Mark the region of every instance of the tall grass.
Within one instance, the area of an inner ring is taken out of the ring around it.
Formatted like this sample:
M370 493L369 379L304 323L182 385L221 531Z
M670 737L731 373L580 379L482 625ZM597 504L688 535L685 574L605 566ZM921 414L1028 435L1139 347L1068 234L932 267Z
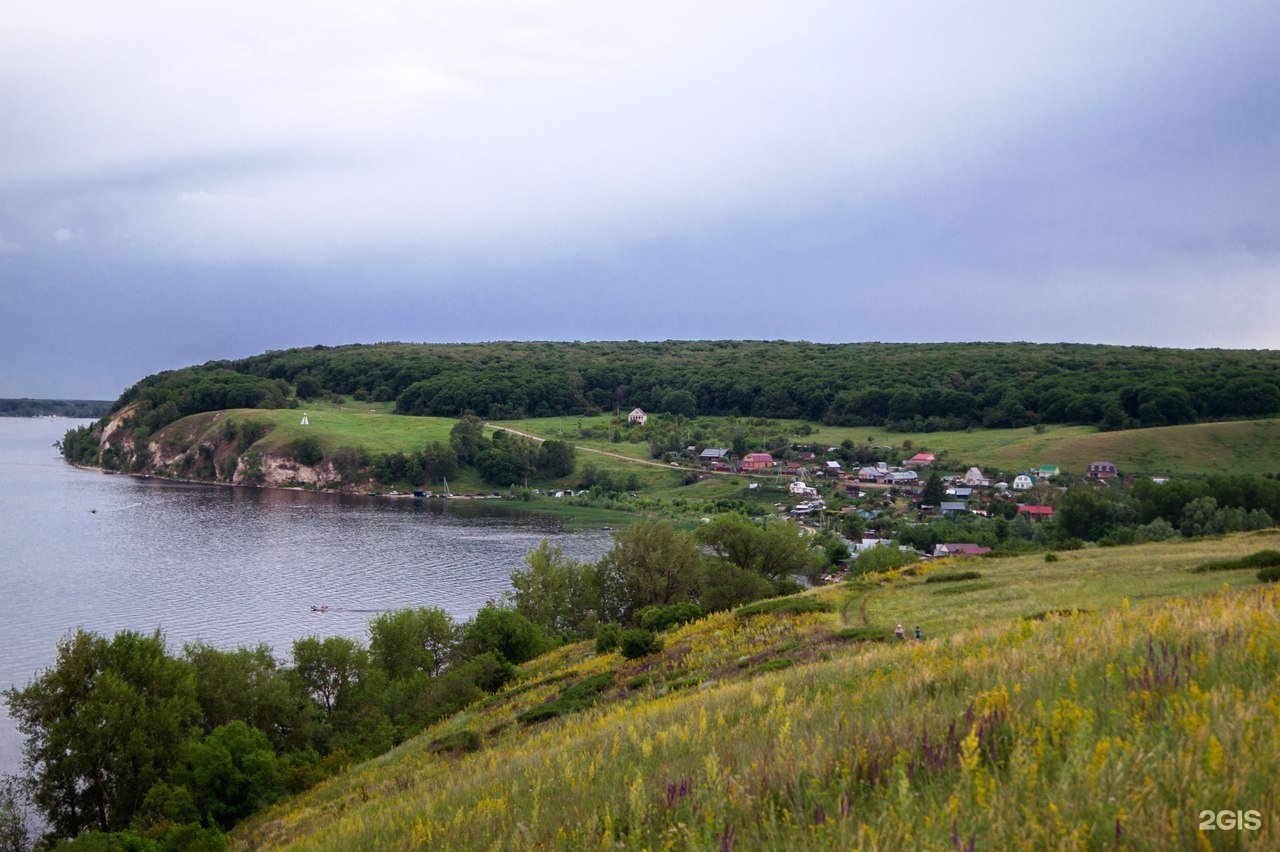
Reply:
M1276 848L1280 838L1280 737L1280 589L1239 579L1234 589L1187 569L1214 549L1207 543L1179 554L1188 564L1161 568L1171 550L1133 548L1110 569L1132 575L1126 582L1102 583L1086 551L1050 568L1035 560L984 563L983 575L1012 596L1001 613L989 602L964 621L930 620L932 640L851 641L844 624L865 619L880 628L889 612L915 605L956 608L917 577L820 590L835 611L738 617L725 612L671 632L662 653L630 663L574 645L527 665L523 684L443 723L416 740L252 821L234 835L242 846L301 848L874 848ZM576 684L610 684L590 709L537 724L513 724L516 714L573 693ZM1045 582L1074 590L1075 609L1023 619L1032 601L1018 583L1035 571L1054 572ZM1201 810L1257 810L1263 824L1255 831L1199 831ZM480 750L444 752L430 744L460 731L480 732ZM1248 536L1216 543L1222 553L1248 549ZM859 606L868 596L887 599L883 608ZM777 658L793 662L783 668L762 665Z

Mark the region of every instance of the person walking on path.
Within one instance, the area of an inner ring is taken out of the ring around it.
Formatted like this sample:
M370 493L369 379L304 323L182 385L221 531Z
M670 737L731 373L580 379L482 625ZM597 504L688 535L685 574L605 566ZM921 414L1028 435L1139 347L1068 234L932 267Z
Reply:
M905 631L903 626L900 622L896 628L894 632L896 636L900 639L905 639Z

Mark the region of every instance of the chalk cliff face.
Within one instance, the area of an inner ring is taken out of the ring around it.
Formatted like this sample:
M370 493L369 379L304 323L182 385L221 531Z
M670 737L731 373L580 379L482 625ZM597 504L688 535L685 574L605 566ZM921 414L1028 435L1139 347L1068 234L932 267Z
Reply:
M252 445L245 447L236 439L235 431L224 424L226 412L213 412L186 418L163 428L154 435L142 437L134 431L132 421L138 406L131 405L122 409L101 426L99 462L105 469L184 480L273 487L300 487L329 488L341 485L341 478L330 462L325 459L311 465L302 464L287 454L259 451Z
M329 462L322 461L314 465L304 465L287 456L265 453L260 454L260 480L254 471L252 457L247 453L239 458L232 480L233 484L255 484L273 487L286 487L309 486L319 488L326 488L340 483L340 477Z

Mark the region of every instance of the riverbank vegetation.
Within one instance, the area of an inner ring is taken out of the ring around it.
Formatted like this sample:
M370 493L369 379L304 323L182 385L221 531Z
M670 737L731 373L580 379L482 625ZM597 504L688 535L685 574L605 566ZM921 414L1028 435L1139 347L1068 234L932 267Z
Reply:
M59 643L55 664L24 688L7 690L3 695L24 736L32 800L57 838L110 833L122 844L131 836L174 848L216 843L221 831L288 793L300 791L357 760L383 753L427 726L503 687L517 675L516 667L564 643L611 635L635 657L659 646L655 632L737 604L800 588L790 577L808 568L817 555L795 525L780 523L765 531L743 520L709 526L696 537L659 522L635 525L619 533L612 549L597 563L578 563L545 543L527 556L527 568L515 573L509 601L485 606L469 621L459 625L441 609L425 608L384 613L371 620L367 646L343 637L305 637L292 644L290 665L280 665L266 646L225 651L197 642L171 655L160 634L119 633L110 639L78 630Z
M195 643L171 654L160 636L123 632L110 639L78 631L59 644L56 665L5 697L25 736L33 800L57 837L84 836L85 848L222 848L222 832L240 824L237 843L254 847L371 848L422 842L448 849L507 844L652 845L668 835L687 845L783 846L945 844L948 838L1061 837L1158 836L1178 846L1194 836L1197 813L1225 798L1274 817L1274 713L1280 660L1275 591L1263 591L1257 566L1272 564L1273 532L1061 552L1051 562L1031 556L979 560L890 566L791 597L767 597L796 587L789 578L821 558L815 543L784 521L764 526L726 515L687 533L660 522L632 525L598 563L579 563L544 543L514 575L510 598L460 625L435 608L388 612L370 622L368 644L337 637L299 639L285 665L263 646L226 651ZM920 642L893 636L894 623L922 629ZM1033 817L1019 802L1045 809Z
M232 836L253 848L383 848L407 844L456 849L514 846L588 848L949 848L1020 843L1034 846L1140 844L1190 848L1202 842L1267 849L1277 841L1275 707L1280 705L1280 632L1273 614L1280 598L1248 571L1208 575L1191 570L1214 555L1245 555L1269 539L1257 535L1072 553L1050 566L1029 556L983 563L982 579L929 585L928 576L955 571L944 563L910 575L899 570L807 593L814 607L743 608L667 628L660 650L633 659L590 643L571 644L521 666L519 680L392 751L246 821ZM1257 827L1242 835L1204 830L1203 811L1256 811ZM921 641L892 636L897 622L924 626Z

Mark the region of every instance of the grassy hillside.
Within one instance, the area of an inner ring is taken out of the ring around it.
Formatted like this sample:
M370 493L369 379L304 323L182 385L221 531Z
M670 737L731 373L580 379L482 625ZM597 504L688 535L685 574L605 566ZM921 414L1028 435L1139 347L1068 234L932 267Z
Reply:
M904 457L923 449L942 454L941 465L952 467L971 464L1011 471L1057 463L1064 471L1081 475L1092 461L1107 460L1116 463L1122 471L1145 474L1197 475L1214 473L1245 474L1280 471L1280 420L1267 419L1105 432L1084 426L1049 426L1038 432L1030 427L1014 429L976 429L958 432L909 433L864 427L814 427L811 434L801 435L799 422L782 422L781 428L794 436L797 442L838 445L845 440L895 448ZM547 437L562 437L579 445L637 458L648 458L647 444L574 437L582 428L609 422L609 417L558 417L494 423Z
M371 452L380 453L417 450L434 441L449 442L451 429L457 421L451 418L413 417L394 415L390 403L354 403L347 405L335 405L331 403L310 403L297 410L274 410L242 409L234 412L235 419L263 421L275 427L258 448L269 451L282 450L296 439L305 436L315 436L327 452L343 446L361 447ZM303 412L307 414L309 422L307 426L300 425Z
M1042 557L935 564L913 575L823 589L803 597L827 610L800 614L718 614L668 634L664 651L632 662L574 645L526 665L522 682L428 730L416 739L240 826L232 837L238 846L256 848L880 848L996 848L1014 842L1031 847L1275 848L1280 841L1280 741L1273 735L1280 718L1280 589L1257 585L1252 571L1192 572L1203 561L1277 546L1280 536L1257 533L1225 539L1077 552L1047 564ZM1261 827L1248 831L1198 831L1202 810L1258 810ZM902 641L885 634L899 621L924 628L926 639ZM977 579L930 583L961 568L980 572ZM535 707L549 720L520 722L518 715ZM571 695L580 709L557 716Z
M949 433L889 433L860 430L819 430L819 435L875 437L876 441L899 446L908 439L916 449L945 450L954 458L1010 471L1048 463L1055 464L1069 472L1081 475L1092 461L1105 460L1114 462L1122 471L1146 474L1194 475L1215 473L1242 474L1280 471L1280 420L1256 420L1106 432L1087 427L1047 427L1041 434L1030 428Z

